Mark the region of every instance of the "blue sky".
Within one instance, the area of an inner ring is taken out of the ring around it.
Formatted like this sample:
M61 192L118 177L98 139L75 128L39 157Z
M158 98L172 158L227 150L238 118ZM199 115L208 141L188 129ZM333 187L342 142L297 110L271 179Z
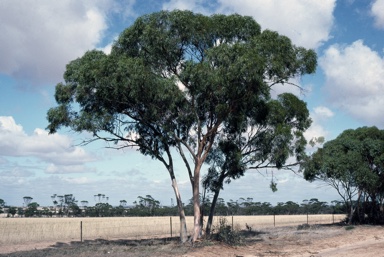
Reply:
M51 205L51 195L73 194L78 201L87 200L93 206L95 194L102 193L109 197L109 204L116 205L123 199L132 204L138 196L151 195L165 205L169 205L174 197L169 175L161 164L141 155L131 148L123 151L108 150L102 142L79 146L83 139L89 138L88 134L77 134L65 128L54 135L47 135L46 111L55 106L54 93L55 84L61 82L66 63L80 56L86 51L97 48L108 52L112 43L123 29L131 25L136 18L144 14L160 10L185 9L209 15L215 13L251 15L265 29L275 30L291 38L294 44L314 49L318 54L318 66L316 74L294 80L305 89L304 94L291 89L307 102L313 121L311 128L305 133L307 138L323 136L329 141L346 129L375 125L383 130L384 120L381 112L384 108L384 0L329 0L315 1L293 0L217 0L213 1L195 0L102 0L87 1L67 0L56 1L44 0L30 1L14 0L1 0L0 5L0 197L9 205L22 206L24 196L30 196L41 205ZM316 198L327 202L340 199L334 190L321 183L308 183L300 176L291 172L275 171L273 175L279 190L273 194L269 188L272 172L267 170L259 172L247 172L246 176L225 186L221 196L227 201L251 196L255 201L277 203L291 200L300 203L305 199ZM176 173L183 201L187 203L191 196L191 189L184 166L178 160ZM276 94L282 90L277 87Z

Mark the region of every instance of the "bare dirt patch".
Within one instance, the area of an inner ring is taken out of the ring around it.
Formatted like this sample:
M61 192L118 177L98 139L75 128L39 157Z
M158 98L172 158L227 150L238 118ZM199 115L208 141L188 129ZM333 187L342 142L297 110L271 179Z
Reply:
M176 240L165 239L159 240L91 240L83 242L51 242L8 246L0 245L0 256L7 256L11 257L20 256L51 256L55 257L64 256L96 257L101 256L130 256L134 257L153 256L164 256L201 257L211 256L224 257L229 256L233 257L274 256L306 256L310 257L343 256L349 256L354 257L358 256L377 257L384 256L384 230L382 226L358 226L354 227L336 226L318 226L286 227L272 228L243 232L245 245L233 247L213 241L206 240L199 242L194 246L188 245L180 246Z

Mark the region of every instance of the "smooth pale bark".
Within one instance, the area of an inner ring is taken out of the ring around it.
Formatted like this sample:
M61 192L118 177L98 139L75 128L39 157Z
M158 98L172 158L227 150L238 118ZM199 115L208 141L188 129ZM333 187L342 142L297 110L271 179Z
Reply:
M200 236L201 232L200 213L200 208L199 183L194 182L194 190L193 194L194 208L194 225L193 242L197 241L197 240Z
M354 214L359 205L360 198L362 193L360 189L358 195L357 200L355 206L353 204L352 198L350 201L350 214L348 220L348 224L351 225L352 223Z
M197 241L197 239L201 237L202 225L201 227L200 216L200 188L200 179L199 181L200 176L200 172L202 164L202 160L199 160L195 167L194 171L193 192L193 199L194 205L193 203L194 209L194 225L193 242Z
M169 172L171 176L172 181L172 185L175 195L178 209L180 221L180 241L183 243L187 242L188 238L186 222L185 213L183 207L183 205L178 187L176 179L172 170L169 170Z

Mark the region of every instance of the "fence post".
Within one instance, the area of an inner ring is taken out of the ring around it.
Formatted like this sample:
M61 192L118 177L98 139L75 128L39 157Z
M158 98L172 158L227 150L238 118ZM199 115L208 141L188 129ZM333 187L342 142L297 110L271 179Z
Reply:
M234 224L233 219L234 219L232 215L232 231L234 228Z
M307 225L309 224L309 217L308 216L309 216L307 211Z
M171 239L172 237L172 217L170 217L170 229Z
M83 231L82 226L83 228L82 224L82 221L80 221L80 241L83 242Z
M274 220L274 228L275 226L275 222L276 224L275 219L275 215L276 217L275 213L273 216Z
M332 224L334 224L334 212L332 215Z

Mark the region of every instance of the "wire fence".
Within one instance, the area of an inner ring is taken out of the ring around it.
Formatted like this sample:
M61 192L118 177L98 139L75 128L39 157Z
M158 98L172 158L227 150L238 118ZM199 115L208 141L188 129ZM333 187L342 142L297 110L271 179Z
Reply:
M82 241L100 239L108 240L119 239L131 239L135 240L177 237L180 233L180 222L178 217L115 217L110 218L4 218L0 219L0 246L4 244L19 244L37 242L57 242ZM254 230L276 226L292 226L304 224L328 224L337 223L345 219L345 215L323 214L325 215L276 215L254 216L233 216L215 217L213 223L213 227L217 226L220 218L226 218L227 223L238 229L243 229L250 228ZM193 217L187 217L187 227L192 232L193 224Z

